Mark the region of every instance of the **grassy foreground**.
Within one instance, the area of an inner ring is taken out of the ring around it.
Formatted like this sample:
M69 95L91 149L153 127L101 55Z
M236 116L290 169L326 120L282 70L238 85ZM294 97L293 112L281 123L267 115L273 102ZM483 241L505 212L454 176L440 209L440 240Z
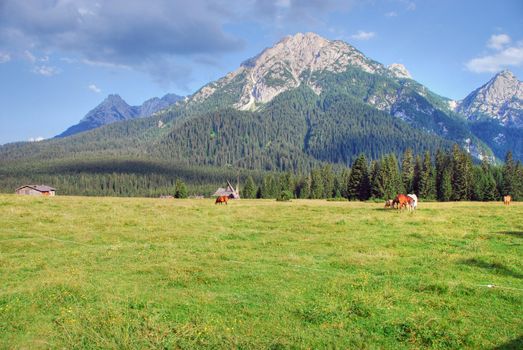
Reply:
M523 348L523 204L517 203L505 208L501 203L421 203L418 211L412 214L382 209L382 204L298 200L288 203L259 200L232 201L228 206L215 206L211 200L191 200L73 197L35 198L0 194L0 348L7 348L311 348L449 348Z

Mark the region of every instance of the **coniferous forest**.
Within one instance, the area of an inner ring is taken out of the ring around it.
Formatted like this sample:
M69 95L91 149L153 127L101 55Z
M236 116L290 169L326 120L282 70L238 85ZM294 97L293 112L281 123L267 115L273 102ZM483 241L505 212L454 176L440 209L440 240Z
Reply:
M0 192L13 193L17 187L28 184L45 184L56 188L59 195L133 196L156 197L166 194L181 197L193 195L210 195L228 180L235 184L239 178L242 196L246 198L278 198L284 191L296 198L333 198L354 200L387 199L398 193L415 193L424 200L499 200L503 194L511 194L515 200L523 198L523 172L518 150L515 157L509 152L501 165L499 154L483 153L483 163L452 141L429 131L428 126L418 128L358 100L350 93L336 89L317 95L309 88L301 87L280 94L257 111L243 111L218 105L214 107L174 108L150 117L119 122L68 137L29 143L14 143L0 147ZM470 135L460 132L453 136L457 140L462 140ZM465 122L455 119L456 130L462 130Z
M59 195L128 196L157 197L161 195L172 195L177 198L198 195L211 196L218 186L224 186L227 179L234 184L239 180L242 198L278 198L284 193L291 193L294 198L310 199L373 200L389 199L400 193L416 193L422 200L453 201L499 201L503 195L509 194L516 200L523 200L523 164L514 160L508 151L503 165L492 165L486 159L476 164L469 154L456 145L449 150L438 150L434 153L429 152L415 153L409 148L399 158L393 153L386 154L379 159L369 161L364 154L360 154L349 167L338 164L318 163L305 172L293 171L271 171L251 170L229 166L223 167L174 165L148 160L119 160L105 159L52 162L45 166L30 164L0 168L0 191L9 193L22 184L39 183L55 187Z

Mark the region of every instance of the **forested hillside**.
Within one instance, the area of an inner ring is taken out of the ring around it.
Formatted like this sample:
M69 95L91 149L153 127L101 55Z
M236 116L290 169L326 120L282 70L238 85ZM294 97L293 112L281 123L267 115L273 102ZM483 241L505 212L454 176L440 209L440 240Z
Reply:
M363 157L377 166L386 155L396 157L388 164L398 163L399 156L407 151L431 159L438 154L448 154L454 144L467 151L471 163L482 159L497 165L509 150L513 150L515 161L523 159L523 135L520 131L487 121L469 121L452 110L450 100L440 96L413 80L403 66L392 70L368 58L351 46L340 41L330 41L311 33L285 38L274 46L242 64L237 70L214 82L209 83L187 99L149 117L119 121L67 137L29 143L17 143L0 146L0 189L9 193L21 184L40 182L56 186L67 194L138 195L152 196L171 191L177 179L184 180L194 194L208 194L227 180L240 176L244 181L249 174L260 179L268 173L284 172L298 176L312 175L314 170L328 165L337 171L350 167L356 159ZM369 195L379 198L390 196L391 191L369 190ZM501 179L496 181L498 196L504 191ZM300 191L289 189L298 197L302 195ZM416 189L393 187L395 191Z

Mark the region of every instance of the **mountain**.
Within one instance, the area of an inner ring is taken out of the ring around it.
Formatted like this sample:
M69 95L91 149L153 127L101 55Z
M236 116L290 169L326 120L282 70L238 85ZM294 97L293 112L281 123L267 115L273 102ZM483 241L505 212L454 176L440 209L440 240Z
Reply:
M161 98L153 98L146 101L140 106L129 106L118 94L111 94L103 101L81 119L79 123L70 127L62 133L57 136L58 138L69 136L116 122L142 117L147 117L161 110L169 107L183 98L174 94L168 94Z
M516 78L512 72L505 70L496 75L487 83L471 93L459 103L456 111L466 116L470 121L478 121L493 120L504 126L510 126L519 128L523 128L523 83Z
M516 159L523 160L523 83L516 78L512 72L505 70L495 75L491 80L471 93L461 101L456 102L455 110L468 120L471 131L487 145L499 159L502 159L508 150L512 151Z
M360 153L371 159L378 159L388 153L402 154L408 147L418 154L428 151L434 154L437 149L450 149L456 142L477 158L502 159L506 150L515 148L514 159L523 159L522 137L518 138L518 128L502 129L504 137L498 137L499 144L492 141L497 135L489 134L499 129L483 126L484 121L471 121L454 109L454 101L436 94L413 79L406 67L399 64L386 66L367 57L349 44L336 40L328 40L312 33L299 34L285 38L256 56L243 62L236 70L219 79L204 86L192 95L171 105L178 98L173 96L148 100L139 108L118 103L116 116L123 120L69 136L33 143L16 143L0 147L0 159L14 175L24 171L26 165L41 174L48 173L51 165L54 176L64 172L88 176L109 170L107 164L116 164L109 173L127 172L153 174L162 169L190 167L193 179L198 169L236 169L259 171L287 171L304 172L321 164L350 165ZM137 117L157 109L162 109L148 117ZM171 175L185 177L181 169ZM113 110L110 102L101 111ZM127 161L133 165L114 168ZM135 114L130 118L123 111Z
M175 94L167 94L161 98L155 97L145 101L141 106L137 107L138 111L138 117L147 117L157 112L165 109L175 104L184 98Z
M404 66L396 63L387 67L369 58L352 46L340 40L329 40L313 33L299 33L293 36L287 36L272 47L266 49L256 56L242 63L238 69L222 78L203 87L188 99L187 106L200 111L215 110L226 107L255 111L262 110L265 105L281 93L300 87L308 87L318 96L333 93L349 96L400 119L416 128L455 142L468 149L476 157L491 156L490 150L470 130L465 119L451 109L452 101L436 94L414 80Z

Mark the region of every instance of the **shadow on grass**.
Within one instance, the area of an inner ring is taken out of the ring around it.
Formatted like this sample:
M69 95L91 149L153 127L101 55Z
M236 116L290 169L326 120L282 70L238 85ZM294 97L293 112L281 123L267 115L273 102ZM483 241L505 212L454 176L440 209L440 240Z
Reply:
M495 271L497 273L507 276L523 279L523 274L516 272L500 263L491 263L480 260L475 258L464 260L460 263L467 265Z
M493 350L510 350L523 349L523 336L521 336L509 342L493 348Z
M523 238L523 231L501 231L497 233L501 234L508 235L516 237Z

